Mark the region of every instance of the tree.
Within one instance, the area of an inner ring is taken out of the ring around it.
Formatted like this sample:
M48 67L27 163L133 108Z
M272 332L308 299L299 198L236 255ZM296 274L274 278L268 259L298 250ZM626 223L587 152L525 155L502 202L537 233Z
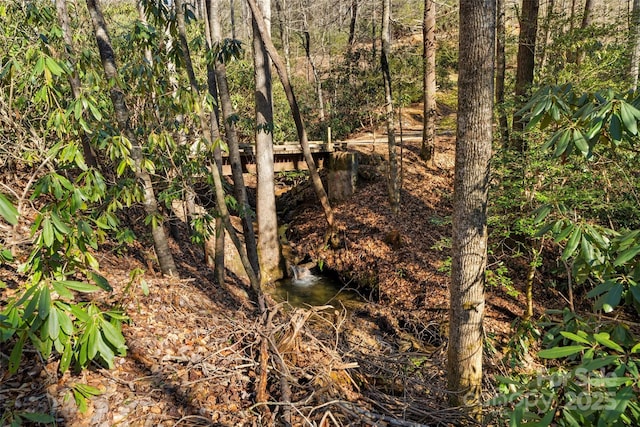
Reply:
M423 33L423 66L424 70L423 83L423 130L422 137L421 158L435 167L435 143L436 95L436 62L435 58L436 54L435 34L436 16L436 4L434 0L424 0Z
M118 71L115 60L115 56L102 12L95 0L86 0L87 5L91 18L104 72L110 84L110 96L113 106L119 130L122 136L128 140L131 145L130 154L134 162L134 171L143 188L143 204L145 212L151 222L151 230L156 254L162 273L172 275L177 274L177 270L168 244L168 240L164 229L155 194L150 174L146 167L140 143L131 126L129 119L129 111L125 101L125 95L118 83Z
M629 72L633 90L637 90L640 65L640 0L633 0L632 18L631 25L631 36L632 48L630 66Z
M452 392L451 403L455 405L465 404L475 408L479 405L482 381L483 322L485 303L484 296L485 272L487 253L487 210L489 179L489 163L491 158L495 43L495 0L460 0L460 27L459 56L466 59L459 62L459 79L457 131L453 208L452 278L450 292L448 367L448 388Z
M496 29L496 67L495 90L495 100L498 107L499 128L501 133L501 137L504 147L508 147L509 141L509 131L507 113L505 109L505 75L506 67L505 44L506 31L505 30L505 15L504 0L497 0L496 5L497 12Z
M529 92L533 80L535 63L535 49L537 30L537 25L539 6L539 0L523 0L520 21L520 28L517 59L517 68L515 89L516 103L522 105L524 99ZM525 125L520 114L515 114L513 122L514 137L513 140L513 148L518 151L523 152L527 150L527 144L522 135Z
M69 16L66 4L66 0L57 0L55 1L58 20L65 44L67 56L72 68L72 72L70 73L68 78L74 99L77 100L81 97L81 84L76 67L74 55L74 47L69 22ZM88 165L94 167L98 166L97 160L90 143L89 135L85 132L81 132L81 142L85 159Z
M388 141L389 164L388 177L388 188L390 204L392 212L397 213L399 209L400 199L400 188L395 137L395 127L393 103L389 62L390 48L390 24L391 4L390 0L383 0L382 4L381 57L381 67L384 81L385 101L385 113Z
M259 6L262 12L263 20L259 23L257 17L253 14L253 49L255 84L255 105L256 119L255 123L257 184L257 205L258 243L262 283L269 283L283 277L282 258L278 236L273 157L273 103L272 96L271 63L258 27L260 23L265 27L267 33L270 34L270 25L271 19L270 0L259 0Z
M255 0L248 0L254 20L255 28L259 33L265 48L269 56L272 60L284 89L291 111L295 124L298 138L302 149L304 159L309 171L311 183L323 209L328 226L328 231L325 237L327 241L330 239L335 243L338 238L336 232L334 214L316 167L310 148L307 134L302 117L299 106L284 64L277 51L273 43L266 27L262 12Z

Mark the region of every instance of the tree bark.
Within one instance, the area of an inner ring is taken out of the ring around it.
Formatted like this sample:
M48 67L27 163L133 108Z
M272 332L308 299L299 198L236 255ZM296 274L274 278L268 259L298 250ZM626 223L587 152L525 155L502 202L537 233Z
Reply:
M69 21L69 16L66 4L66 0L55 0L57 14L63 37L65 44L65 51L72 68L72 72L68 78L74 99L79 100L81 93L81 84L76 67L73 41ZM89 136L83 130L80 135L84 158L87 165L96 168L98 165L96 156L91 146Z
M135 165L135 174L143 188L143 204L145 212L149 217L160 218L158 207L150 175L143 165L144 160L141 146L129 123L129 111L125 101L125 96L118 83L118 73L114 53L102 12L97 4L96 0L86 0L87 5L91 18L98 47L104 71L111 87L110 96L114 109L119 130L124 137L128 139L131 144L131 155ZM157 259L163 274L173 275L178 273L168 244L168 240L163 225L163 220L157 225L153 220L151 228Z
M213 258L214 275L218 283L221 285L225 282L225 236L224 223L220 215L217 215L215 219L215 235L208 237L205 243L205 255L207 264L211 266L211 258ZM211 33L211 28L212 10L214 6L213 0L206 0L205 7L206 17L206 21L204 26L208 49L213 49L213 43ZM207 65L207 80L208 92L214 100L218 100L218 92L214 66L208 62ZM219 125L220 119L220 109L217 101L213 107L214 113L210 118L210 131L213 140L220 139ZM214 148L214 164L208 166L211 168L216 167L220 176L222 176L222 151L219 143ZM206 251L213 245L214 252L213 257ZM233 2L229 4L233 13ZM234 31L232 20L232 32Z
M540 57L539 68L542 69L546 66L548 53L548 47L551 41L551 21L553 17L554 10L555 4L555 0L548 0L547 4L546 15L544 20L542 42L540 48Z
M459 54L464 60L459 63L459 87L453 213L452 280L450 290L448 369L448 383L452 404L469 406L473 411L480 411L480 398L482 383L483 322L485 303L484 293L487 252L487 227L486 222L489 181L489 163L491 157L495 44L495 0L460 0L460 31Z
M264 38L270 36L270 0L262 0L260 7L260 16L252 15L253 33L253 51L255 80L256 144L258 242L261 274L261 280L263 284L274 282L284 276L280 243L278 237L278 228L275 195L275 189L273 155L273 112L271 62L265 47ZM263 32L258 29L261 24L264 28Z
M435 36L436 14L436 4L434 0L425 0L424 5L423 28L423 122L422 145L420 154L422 159L426 161L433 167L435 167L435 131L436 109L436 41Z
M311 40L308 22L306 13L302 12L303 24L303 40L306 56L313 73L318 103L319 119L323 124L325 120L324 99L323 101L322 85L316 65L311 55L310 44L310 40Z
M500 133L504 149L509 147L509 131L507 113L505 107L505 77L506 67L505 44L505 17L504 0L497 0L496 5L497 12L496 31L497 35L496 40L496 62L495 95L497 107Z
M633 90L636 91L638 87L638 78L640 70L640 0L633 0L631 27L631 36L632 48L630 66L629 72Z
M234 118L235 113L228 87L226 69L225 65L219 58L215 61L214 69L225 131L225 134L229 149L229 157L234 185L234 191L239 207L240 215L242 222L246 249L253 268L257 274L260 270L256 238L253 225L253 212L249 204L243 176L242 166L238 140ZM221 25L220 27L218 6L214 1L207 0L210 5L209 23L212 46L222 43Z
M352 0L350 10L350 21L349 32L348 43L350 50L355 43L355 37L357 20L358 8L358 0Z
M516 110L523 104L533 82L535 62L535 50L539 4L539 0L523 0L521 13L519 41L517 59L517 68L515 88L516 104ZM522 134L525 128L525 124L521 115L515 114L513 121L513 148L520 152L525 152L528 147L525 139Z
M285 0L275 0L275 4L278 18L278 25L283 49L286 68L288 75L291 76L291 65L290 42L290 34L287 17L288 8Z
M214 164L211 170L214 183L217 205L226 230L238 251L244 268L250 281L252 289L256 292L258 299L262 294L259 279L252 265L246 250L241 243L230 221L230 217L224 197L224 189L222 183L222 179L218 165L214 159ZM199 91L186 38L186 28L184 17L183 0L174 0L176 8L176 15L178 27L179 40L182 48L185 65L193 94L197 97L199 95ZM198 113L200 120L201 129L208 146L212 146L215 142L208 128L212 125L212 121L207 122L206 116L204 111L201 107Z
M398 214L400 202L400 196L397 152L396 148L395 133L395 127L391 81L389 62L388 62L390 51L390 12L391 4L390 0L383 0L382 5L381 56L381 67L384 81L385 99L385 111L388 140L389 165L388 178L388 189L391 211Z
M284 65L273 44L265 26L261 11L258 7L255 0L247 0L254 17L255 29L259 32L265 47L269 55L273 62L281 81L288 101L290 106L305 161L308 167L313 187L322 206L329 228L328 237L334 237L335 227L334 215L325 190L315 165L310 149L307 135L297 101L291 84L286 72Z

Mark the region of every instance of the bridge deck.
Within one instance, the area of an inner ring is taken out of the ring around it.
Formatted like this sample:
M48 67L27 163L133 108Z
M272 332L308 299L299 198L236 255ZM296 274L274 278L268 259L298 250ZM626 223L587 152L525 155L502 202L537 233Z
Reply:
M303 156L301 147L299 143L286 143L273 145L274 153L274 171L279 172L283 171L302 170L307 170L307 166ZM327 143L320 141L310 141L309 143L312 154L318 168L323 167L329 156L335 149L334 143ZM240 154L244 173L256 173L255 154L255 145L251 144L240 144ZM228 154L223 154L223 175L231 175L231 168L229 162Z

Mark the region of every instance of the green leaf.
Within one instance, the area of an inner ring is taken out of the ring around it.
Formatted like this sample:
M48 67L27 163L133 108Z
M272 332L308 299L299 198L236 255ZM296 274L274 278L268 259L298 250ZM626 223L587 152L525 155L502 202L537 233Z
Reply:
M54 239L53 227L52 225L49 217L45 217L42 222L41 227L42 225L42 234L44 243L46 247L50 247L53 245Z
M46 319L49 315L51 306L51 302L50 291L48 286L43 286L40 292L38 306L38 315L42 320Z
M0 193L0 216L11 225L16 225L18 221L18 211L13 205L4 195Z
M613 113L610 120L609 131L610 135L613 141L620 141L622 138L622 126L620 118L618 114Z
M65 373L68 369L71 363L72 359L73 352L73 348L69 342L65 347L63 352L62 353L60 363L59 365L59 369L61 373Z
M616 283L608 293L603 296L601 302L603 310L607 313L611 312L616 307L617 307L620 302L622 294L624 287L622 283Z
M566 129L563 133L561 137L559 139L553 154L553 157L559 157L567 151L567 149L570 139L571 133L571 129Z
M51 219L53 223L53 224L59 231L65 235L71 234L72 230L64 223L56 212L51 212Z
M602 368L613 364L619 360L619 355L610 355L603 357L594 359L581 365L582 368L588 371L594 371L598 370Z
M611 280L608 280L598 285L590 291L585 295L589 298L593 298L597 296L601 295L609 291L614 286L616 282Z
M58 281L58 283L67 288L81 292L89 293L99 291L100 289L99 287L87 283L76 281L68 281Z
M551 211L552 210L552 206L548 204L545 204L539 208L534 211L533 214L535 214L534 223L537 224L541 222Z
M22 356L23 351L23 347L27 337L27 331L24 331L20 336L20 337L13 349L10 355L9 360L9 364L8 369L11 374L15 374L19 367Z
M640 245L636 246L628 249L619 254L617 258L616 258L614 262L614 266L620 266L624 264L625 264L632 259L637 255L640 253Z
M639 342L631 349L630 353L633 354L640 352L640 342Z
M51 283L54 289L61 298L68 299L73 299L74 297L73 293L59 282L56 281Z
M579 150L585 155L589 154L590 149L589 145L585 137L582 132L578 129L574 129L573 132L573 142L576 147Z
M58 76L62 75L63 71L63 70L54 59L46 55L45 60L45 65L48 70L53 74L57 76Z
M566 331L561 331L560 334L566 338L576 342L586 344L591 346L591 342L590 342L585 338L578 335L574 333Z
M73 323L67 312L63 311L56 307L55 310L59 313L57 315L60 325L60 329L68 336L72 336L74 331Z
M558 243L567 237L574 230L575 226L573 223L569 223L554 239L554 243Z
M587 237L583 233L581 240L581 254L583 258L587 263L592 263L590 262L594 260L594 249L590 242L588 241Z
M106 278L99 274L95 272L90 272L89 275L94 282L101 288L106 291L111 292L113 289L110 285Z
M121 332L116 327L106 320L102 319L101 325L103 334L106 340L116 349L120 349L125 347L125 341L123 336Z
M583 346L579 346L575 345L573 346L556 347L549 349L543 350L538 353L538 356L542 358L552 359L565 357L581 352L589 347Z
M620 114L624 125L627 131L633 135L637 135L638 131L637 126L637 120L632 110L633 107L625 102L621 102L620 107Z
M575 227L568 241L567 245L563 251L561 258L566 261L571 257L577 248L581 238L582 234L580 227Z
M50 423L55 423L55 418L52 416L47 414L41 413L22 412L20 416L30 421L43 424Z
M54 340L58 338L61 329L60 324L58 317L58 312L55 308L51 310L47 319L47 325L48 335L50 339Z
M620 353L624 353L624 349L618 344L610 339L610 335L605 332L600 332L602 333L597 333L593 335L594 339L600 344Z
M88 408L87 403L87 399L78 391L75 388L73 389L74 399L78 408L79 412L85 414Z

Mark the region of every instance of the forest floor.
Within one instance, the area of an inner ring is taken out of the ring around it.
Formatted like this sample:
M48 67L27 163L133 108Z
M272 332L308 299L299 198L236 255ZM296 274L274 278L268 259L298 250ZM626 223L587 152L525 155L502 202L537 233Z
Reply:
M420 110L406 110L403 136L401 212L394 215L388 207L385 177L387 150L385 135L377 135L379 143L370 143L372 135L360 135L348 148L360 153L360 179L354 198L334 206L340 233L340 244L336 249L324 246L325 221L311 188L303 185L282 195L280 208L288 225L286 236L295 255L317 262L338 275L368 299L350 310L338 305L295 310L281 302L267 319L259 315L242 282L229 277L224 286L215 285L212 272L203 263L202 251L185 240L171 242L180 270L180 278L160 277L143 247L132 247L123 252L103 250L97 254L103 272L115 289L112 294L99 296L101 305L123 307L131 321L123 327L129 355L116 358L116 368L108 370L96 364L81 373L58 374L58 358L43 360L31 349L25 349L24 362L16 375L7 374L10 347L0 347L0 425L28 412L53 415L57 425L82 426L229 426L284 425L282 419L290 419L293 425L339 426L457 424L465 417L460 410L448 409L445 377L451 217L454 167L454 134L450 132L438 135L435 167L428 167L420 158ZM514 322L525 310L523 290L526 261L514 261L513 286L521 293L512 297L503 286L488 286L485 331L487 373L505 373L501 359ZM89 384L100 392L88 401L85 413L79 412L72 395L78 384ZM21 281L8 266L0 266L1 278L12 283ZM539 313L553 298L541 297L536 308ZM258 394L265 393L268 404L256 404ZM132 279L132 270L145 269L144 276ZM493 393L490 380L486 380L486 393ZM148 296L143 290L141 279L148 285ZM142 215L130 221L142 223Z

